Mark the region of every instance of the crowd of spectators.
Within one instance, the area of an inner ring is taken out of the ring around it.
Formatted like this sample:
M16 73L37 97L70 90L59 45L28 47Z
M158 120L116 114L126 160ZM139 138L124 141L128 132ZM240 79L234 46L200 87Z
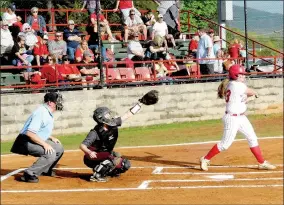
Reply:
M93 64L98 62L98 55L101 53L103 61L114 61L114 55L113 50L107 49L101 43L101 52L98 51L99 45L99 39L97 18L99 18L100 36L107 35L110 43L119 41L113 34L109 23L102 13L99 17L96 15L96 2L91 0L84 0L81 10L83 10L86 6L89 14L89 21L86 28L87 34L77 28L74 20L69 19L66 27L61 31L57 31L53 34L47 32L45 18L39 14L39 10L36 6L31 9L31 14L27 16L26 22L22 23L22 18L15 14L15 5L10 5L2 15L1 28L1 60L2 64L21 66L39 66L35 68L28 67L25 72L34 72L49 83L54 83L56 78L59 82L65 82L75 80L81 80L85 82L99 78L99 73L98 68ZM175 56L169 53L169 48L177 49L175 39L178 29L177 15L176 14L179 10L179 1L157 1L159 7L157 17L150 10L142 14L134 7L133 1L123 1L117 0L116 5L113 11L120 11L122 15L121 19L124 30L124 44L127 48L127 56L122 60L134 62L136 67L140 67L147 66L142 61L151 60L156 60L161 61L152 68L162 77L169 76L172 72L176 72L180 69L178 65L175 61ZM212 29L199 28L190 41L188 51L188 55L194 59L197 58L200 65L201 74L206 74L223 73L226 69L225 62L221 59L225 57L237 58L245 55L241 44L237 39L226 52L221 48L219 36L215 36ZM220 60L205 59L207 58L220 58ZM232 65L234 60L226 63ZM82 65L76 67L74 63Z

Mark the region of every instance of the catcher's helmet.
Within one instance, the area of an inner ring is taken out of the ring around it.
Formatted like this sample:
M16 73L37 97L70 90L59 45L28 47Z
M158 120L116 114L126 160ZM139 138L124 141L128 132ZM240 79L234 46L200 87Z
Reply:
M239 74L245 74L246 72L245 73L245 69L242 65L236 64L232 66L229 68L229 75L230 79L235 80L237 79Z
M106 107L99 107L94 111L93 115L93 119L99 124L105 124L111 126L117 126L115 119L112 115L112 112Z

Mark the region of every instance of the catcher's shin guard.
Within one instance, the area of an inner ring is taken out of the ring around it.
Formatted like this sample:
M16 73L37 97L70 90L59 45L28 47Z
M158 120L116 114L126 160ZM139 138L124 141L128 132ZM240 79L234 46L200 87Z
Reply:
M111 160L105 160L103 161L98 165L94 168L93 169L94 175L97 174L101 175L100 176L100 177L104 177L108 175L108 173L110 173L115 167L115 166Z

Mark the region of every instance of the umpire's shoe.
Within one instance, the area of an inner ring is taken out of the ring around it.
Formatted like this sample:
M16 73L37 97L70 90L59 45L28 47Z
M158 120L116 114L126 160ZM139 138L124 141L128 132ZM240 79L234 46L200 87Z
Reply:
M90 181L95 182L106 182L109 180L107 178L103 177L101 177L101 175L97 173L95 173L90 177Z
M24 172L24 174L21 178L20 177L21 181L25 182L34 183L38 183L39 181L38 177L37 176L33 176L28 174Z
M45 176L55 177L56 175L55 171L51 171L51 172L44 173L44 172L40 175Z

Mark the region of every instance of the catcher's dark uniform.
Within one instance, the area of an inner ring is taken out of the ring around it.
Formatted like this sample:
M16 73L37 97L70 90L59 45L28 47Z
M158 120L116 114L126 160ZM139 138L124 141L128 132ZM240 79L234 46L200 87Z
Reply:
M119 156L119 154L113 151L115 145L117 141L118 135L118 126L121 126L122 122L121 118L119 117L115 119L117 126L113 127L109 127L109 129L108 130L104 130L103 125L97 125L89 132L87 136L82 143L82 144L86 145L89 149L96 152L97 158L90 159L89 155L85 154L84 159L84 161L85 165L91 168L94 168L102 162L106 160L110 160L112 161L114 166L109 170L109 172L116 173L118 174L124 172L128 169L129 169L130 165L129 161ZM129 164L129 168L123 163L127 161L127 162ZM107 176L111 173L106 173Z

